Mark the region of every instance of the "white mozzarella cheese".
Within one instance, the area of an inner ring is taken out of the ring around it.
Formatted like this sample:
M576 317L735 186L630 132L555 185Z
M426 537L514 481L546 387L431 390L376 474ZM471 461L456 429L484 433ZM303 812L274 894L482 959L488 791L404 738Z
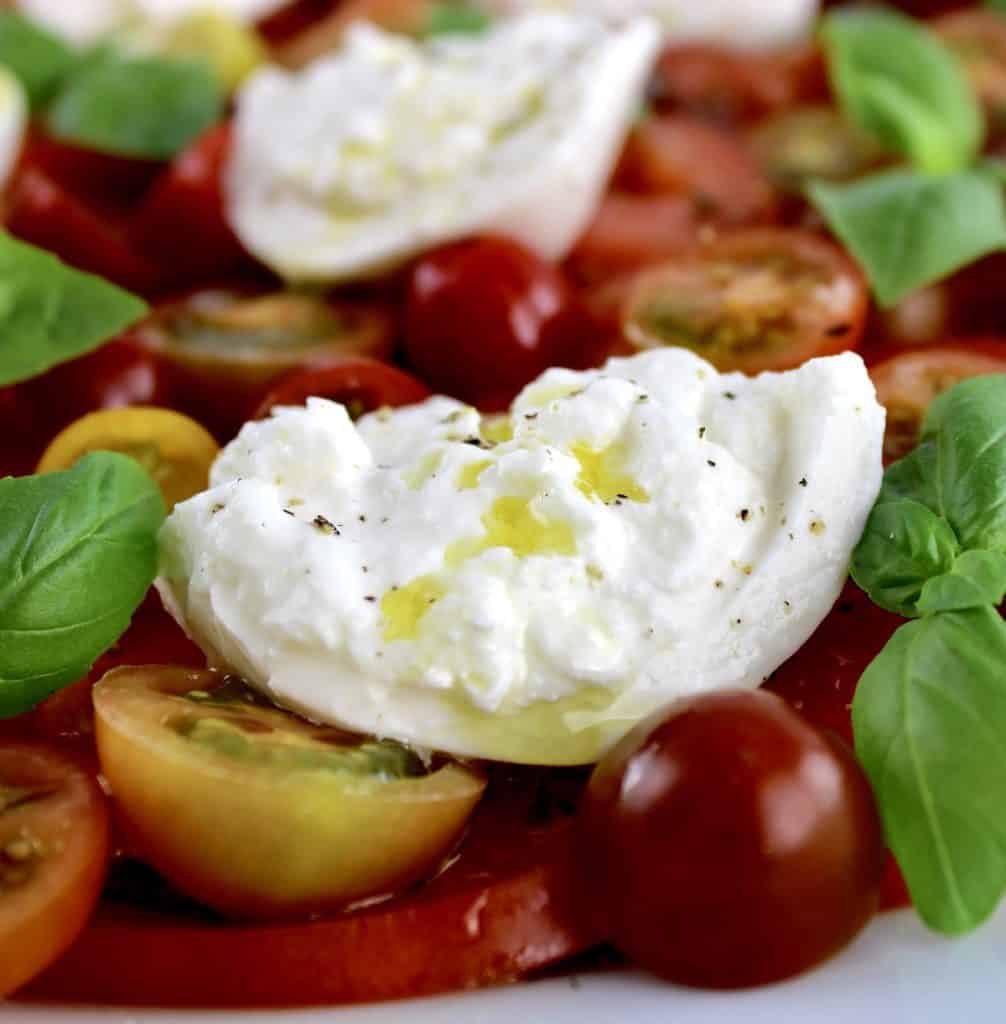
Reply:
M851 554L879 488L884 417L861 359L851 354L816 360L786 374L724 375L686 350L664 349L613 361L594 371L550 370L518 397L505 424L483 422L476 410L445 398L364 417L354 425L341 405L318 399L246 426L215 463L208 491L176 507L163 530L160 590L176 617L216 663L238 672L273 698L316 719L457 754L543 764L590 763L640 718L676 698L729 686L756 686L806 641L841 591Z
M477 232L498 232L519 240L552 260L568 252L590 219L639 104L657 48L659 30L649 19L635 20L612 32L595 19L552 14L532 14L503 21L485 35L440 37L421 43L361 23L350 28L341 47L296 73L269 67L253 75L238 94L233 155L225 179L229 220L246 247L285 278L329 282L367 276L404 261L431 246Z
M20 81L7 69L0 67L0 190L6 187L16 164L22 148L27 128L29 113L28 97Z

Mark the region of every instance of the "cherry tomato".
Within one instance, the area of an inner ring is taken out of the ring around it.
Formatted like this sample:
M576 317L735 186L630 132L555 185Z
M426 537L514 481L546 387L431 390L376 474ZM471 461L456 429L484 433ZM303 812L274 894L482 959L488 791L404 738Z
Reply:
M216 441L200 424L178 412L156 407L136 406L125 408L102 410L88 414L68 426L53 439L41 457L36 472L45 473L70 468L80 457L91 451L108 450L127 454L141 463L161 489L167 510L208 487L209 470L219 451Z
M999 11L971 9L946 15L933 22L932 27L961 61L967 76L984 109L990 135L1000 140L1006 132L1006 22Z
M856 347L862 334L867 310L867 288L860 272L836 246L811 234L794 230L752 229L722 237L686 256L640 274L622 316L625 336L637 349L671 344L690 348L724 372L739 370L747 373L794 368L809 359Z
M424 887L391 901L306 924L250 927L107 906L68 953L28 990L32 998L119 1005L269 1006L318 1005L411 997L509 982L587 948L602 938L586 918L575 867L579 854L564 806L576 800L580 785L558 787L556 774L502 769L477 810L457 860Z
M339 402L346 406L353 419L382 407L394 407L417 403L430 396L430 391L423 383L401 370L386 363L360 357L347 359L322 369L295 371L278 379L257 407L252 418L265 418L275 406L303 405L309 397L316 396Z
M14 236L54 253L70 265L108 279L128 289L147 294L154 288L157 278L156 268L136 251L126 237L124 228L110 212L95 212L42 172L29 168L17 177L8 200L6 228Z
M551 365L581 366L590 358L592 339L588 317L561 272L515 242L499 238L482 238L449 245L429 253L414 266L409 279L405 324L405 348L410 365L432 389L489 409L505 407L519 390Z
M276 46L306 30L313 24L330 14L339 4L341 0L292 0L259 20L256 27L259 32L271 45Z
M878 400L888 410L884 444L884 458L887 463L900 459L916 446L924 417L931 401L958 382L969 377L1006 372L1006 339L978 339L902 352L869 368L876 389Z
M677 194L691 198L702 217L721 225L769 222L775 213L775 198L772 186L754 159L735 135L698 119L681 115L648 116L635 127L628 139L618 172L617 183L628 190L652 194Z
M0 997L10 994L57 958L68 947L86 923L99 895L107 861L108 821L105 801L97 782L71 760L43 747L4 743L0 748Z
M222 280L242 274L257 273L255 262L241 245L226 219L222 180L231 142L231 124L226 122L211 128L174 159L155 182L131 223L131 236L138 249L159 268L164 280L178 286L183 283Z
M732 988L773 982L812 967L841 948L858 933L875 911L883 866L882 829L869 784L846 745L818 732L773 695L762 691L727 691L683 701L636 728L603 759L593 774L580 814L583 855L591 880L607 890L601 901L612 939L632 960L668 979L701 987Z

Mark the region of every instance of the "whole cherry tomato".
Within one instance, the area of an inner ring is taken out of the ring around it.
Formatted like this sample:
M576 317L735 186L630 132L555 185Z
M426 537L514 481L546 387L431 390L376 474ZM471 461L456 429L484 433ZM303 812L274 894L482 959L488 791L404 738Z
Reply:
M636 728L601 761L590 780L580 820L585 865L595 886L604 885L601 915L614 942L637 963L670 980L703 987L732 988L767 983L801 972L833 954L855 936L875 911L883 866L882 830L870 786L847 746L819 732L773 695L762 691L726 691L686 700Z
M593 336L589 319L562 273L513 241L488 237L453 244L429 253L414 266L409 280L405 328L405 349L412 368L434 390L489 409L504 408L519 390L551 365L589 366Z

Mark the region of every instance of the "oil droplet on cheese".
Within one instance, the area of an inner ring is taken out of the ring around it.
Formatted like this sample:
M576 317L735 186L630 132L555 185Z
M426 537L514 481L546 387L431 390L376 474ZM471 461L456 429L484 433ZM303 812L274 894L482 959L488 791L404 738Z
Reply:
M436 473L442 463L444 454L442 449L436 449L427 453L415 467L404 475L406 482L412 490L417 490Z
M504 443L513 439L513 424L509 416L505 415L485 417L480 426L480 434L485 441L496 443Z
M539 386L525 396L525 401L530 404L541 407L551 402L560 400L575 395L583 390L583 383L579 380Z
M601 450L594 450L582 443L571 446L571 453L580 464L580 473L576 482L577 488L589 498L596 497L607 504L619 498L644 503L650 500L649 495L633 478L623 471L625 457L621 446L613 445Z
M482 474L492 463L491 460L477 460L469 463L462 468L459 474L457 486L459 490L464 490L475 489Z
M383 639L387 642L416 638L421 621L430 609L446 592L444 587L436 577L431 575L426 575L415 578L407 585L387 591L379 602L384 624Z
M571 525L565 522L548 520L536 514L531 505L531 498L511 497L499 497L481 518L487 532L483 537L461 539L448 547L445 557L448 565L454 566L491 548L500 547L510 548L518 558L533 555L573 555L576 551L575 536Z

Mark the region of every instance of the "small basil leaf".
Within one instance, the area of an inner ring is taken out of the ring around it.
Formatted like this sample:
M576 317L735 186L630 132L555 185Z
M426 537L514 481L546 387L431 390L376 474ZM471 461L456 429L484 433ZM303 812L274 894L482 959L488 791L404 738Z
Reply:
M951 571L960 547L948 523L922 504L904 499L875 506L869 517L862 537L853 553L851 571L854 580L876 604L899 615L910 617L917 615L917 603L928 579Z
M169 159L221 117L224 103L223 88L214 72L202 61L175 60L156 57L124 58L107 52L89 61L49 109L48 127L55 137L102 151L135 158Z
M995 11L1006 13L1006 0L986 0L985 6Z
M439 4L433 7L428 19L425 32L426 36L453 34L478 34L484 32L491 26L492 20L486 12L478 8L469 6L464 3L455 2Z
M1001 188L990 176L977 170L937 177L895 169L846 184L813 183L808 192L811 199L834 233L846 244L866 274L880 305L892 306L908 293L939 279L1006 245L1006 209Z
M967 168L981 150L985 129L981 109L963 71L950 50L919 22L890 10L864 8L833 12L823 20L822 33L832 84L849 119L893 149L905 155L920 169L938 174Z
M937 447L934 441L926 441L918 446L905 457L888 467L885 473L877 501L877 505L902 499L907 499L920 503L935 513L940 514L941 504L937 486Z
M953 611L989 605L999 605L1006 594L1006 554L998 552L974 550L964 552L958 556L949 572L929 579L924 585L916 605L918 612L924 615L944 611Z
M23 16L7 11L0 11L0 65L4 65L20 80L26 91L33 110L43 106L53 97L77 65L77 55L64 41Z
M21 713L63 686L82 677L100 654L109 648L124 631L155 576L157 564L157 533L165 514L159 489L137 462L123 455L100 451L80 459L71 470L46 475L0 479L0 718Z
M1006 623L988 606L965 611L945 612L902 625L861 678L852 706L856 751L873 785L889 842L904 875L917 910L929 926L951 935L972 930L992 913L1006 888L1006 707Z
M963 547L1006 552L1006 375L990 375L962 381L933 400L923 425L923 439L935 443L937 451L935 463L937 489L941 511L953 528Z
M59 363L92 350L146 314L148 308L141 300L98 277L72 269L47 252L16 240L0 231L0 387L40 374Z

